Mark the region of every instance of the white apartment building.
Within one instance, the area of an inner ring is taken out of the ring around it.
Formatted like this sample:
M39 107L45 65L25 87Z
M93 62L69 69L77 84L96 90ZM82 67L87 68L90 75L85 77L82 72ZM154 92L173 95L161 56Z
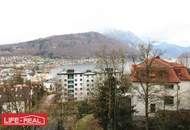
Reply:
M61 87L60 92L61 90L62 96L62 100L65 101L72 99L76 100L78 101L83 100L87 98L91 95L93 91L92 91L95 85L96 76L96 72L92 72L91 70L88 70L84 72L75 71L74 69L69 69L66 71L64 71L60 73L58 73L59 82Z

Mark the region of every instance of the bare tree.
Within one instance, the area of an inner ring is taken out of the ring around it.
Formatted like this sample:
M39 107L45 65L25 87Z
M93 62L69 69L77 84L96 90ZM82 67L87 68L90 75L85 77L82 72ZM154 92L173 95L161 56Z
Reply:
M186 53L181 54L178 58L178 60L177 58L178 62L182 64L188 68L190 67L189 64L190 66L190 60L189 62L190 54L186 52Z
M23 78L22 78L20 73L18 72L16 72L16 73L11 79L4 81L2 86L0 92L2 96L0 102L6 106L8 107L2 110L5 112L13 112L13 111L17 113L22 112L30 111L31 100L31 96L32 86L31 82L27 81L24 82Z
M97 66L101 71L99 75L101 75L100 79L104 79L102 80L97 80L97 86L96 84L97 91L96 100L97 102L95 103L96 105L95 115L99 120L104 129L105 130L109 129L112 130L118 130L126 128L129 129L129 123L128 121L130 120L131 112L127 111L130 106L126 107L128 105L126 100L125 104L121 105L119 101L117 101L126 98L125 95L129 88L131 84L130 85L129 75L125 74L124 71L126 60L125 53L121 50L118 51L114 50L108 52L104 46L97 55ZM121 110L124 110L122 115L120 114ZM124 119L123 121L124 117L125 116L125 121Z
M156 58L163 54L162 53L162 52L158 50L155 50L151 44L150 43L148 44L143 44L139 46L139 50L140 52L138 56L131 57L133 58L134 65L134 69L132 73L136 73L132 76L134 76L138 83L138 85L134 85L133 87L136 92L138 93L138 97L144 102L145 112L145 126L146 130L149 130L149 105L159 99L159 94L157 94L161 91L160 87L156 87L156 85L160 85L165 83L164 78L163 80L165 73L166 75L166 71L164 68L158 67L156 68L160 70L156 70L154 65L153 64ZM138 64L142 66L141 67L137 67L136 60L139 60L137 61L142 63ZM134 57L138 58L139 59L134 59Z

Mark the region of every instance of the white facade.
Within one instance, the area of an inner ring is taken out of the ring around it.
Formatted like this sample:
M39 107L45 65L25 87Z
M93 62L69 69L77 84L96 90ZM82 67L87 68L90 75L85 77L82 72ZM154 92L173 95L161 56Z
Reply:
M67 70L69 71L62 72L58 74L59 76L59 83L61 84L62 90L61 88L62 97L63 101L65 101L69 99L82 100L83 100L89 97L92 91L91 91L95 85L96 75L96 73L94 72L89 71L85 72L80 72L72 70Z
M190 109L190 81L181 81L183 82L179 83L180 88L179 93L179 101L180 99L179 109Z
M151 88L153 88L150 95L154 95L154 97L152 96L153 97L149 99L149 111L150 117L152 114L153 116L155 112L160 110L178 110L182 109L189 110L190 108L190 81L182 81L179 83L174 83L167 86L161 85L163 86L157 85L151 86ZM136 111L135 115L140 116L144 116L145 114L145 104L143 98L142 100L142 95L140 97L140 93L142 94L143 92L141 85L142 84L135 82L137 83L133 83L133 87L134 85L135 89L134 88L131 95L132 104L137 112ZM170 97L170 101L169 102L163 97ZM155 90L155 95L154 93ZM154 110L155 108L155 111Z
M7 102L3 103L2 107L2 111L5 112L17 113L17 112L21 113L25 112L25 102L23 101L17 101L13 102Z
M26 111L30 106L31 101L33 93L33 90L28 85L24 84L19 84L15 85L10 87L12 88L5 88L1 89L0 94L0 108L1 112L6 112L17 113L17 112L21 113L26 112Z

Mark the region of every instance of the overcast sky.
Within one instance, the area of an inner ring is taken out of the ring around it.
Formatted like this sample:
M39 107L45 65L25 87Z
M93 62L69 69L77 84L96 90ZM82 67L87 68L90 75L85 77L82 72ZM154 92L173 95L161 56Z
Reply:
M81 32L92 31L101 31L109 28L113 29L117 29L126 31L127 30L131 31L139 36L146 36L151 37L156 40L164 40L178 42L183 42L183 46L189 45L185 42L189 42L190 47L190 15L189 17L190 9L190 5L189 0L0 0L0 44L19 42L52 35Z

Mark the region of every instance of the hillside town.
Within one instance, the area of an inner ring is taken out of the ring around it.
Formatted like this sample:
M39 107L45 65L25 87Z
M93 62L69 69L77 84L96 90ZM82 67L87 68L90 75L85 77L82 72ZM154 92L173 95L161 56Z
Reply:
M190 130L190 33L189 0L0 0L0 130Z
M5 56L0 58L0 107L1 113L17 113L40 112L44 112L48 113L49 123L46 127L50 129L56 129L57 127L75 130L72 126L77 126L77 120L83 119L89 116L95 123L95 129L104 129L104 127L111 127L116 123L117 130L125 128L134 129L140 129L147 128L146 130L150 129L155 129L152 125L154 118L161 118L159 114L168 114L167 120L170 120L170 114L177 116L182 116L190 114L190 87L190 72L186 62L185 63L183 57L172 61L167 59L162 58L159 54L155 55L150 54L141 56L145 56L142 61L132 62L129 57L123 57L116 56L120 54L115 52L115 56L120 58L110 59L109 55L105 57L103 55L96 58L72 59L54 59L36 56ZM116 117L115 115L110 116L108 115L106 124L100 124L105 121L101 114L120 114ZM149 45L142 45L143 53L147 53L147 47L151 52L154 49ZM109 121L117 118L124 118L121 126L117 126L117 121ZM179 117L184 119L182 120L188 121L187 117ZM121 111L123 108L123 114L119 113L121 108ZM109 112L104 113L105 109ZM76 67L80 65L83 67ZM108 108L104 107L108 105ZM87 126L90 128L93 126Z

